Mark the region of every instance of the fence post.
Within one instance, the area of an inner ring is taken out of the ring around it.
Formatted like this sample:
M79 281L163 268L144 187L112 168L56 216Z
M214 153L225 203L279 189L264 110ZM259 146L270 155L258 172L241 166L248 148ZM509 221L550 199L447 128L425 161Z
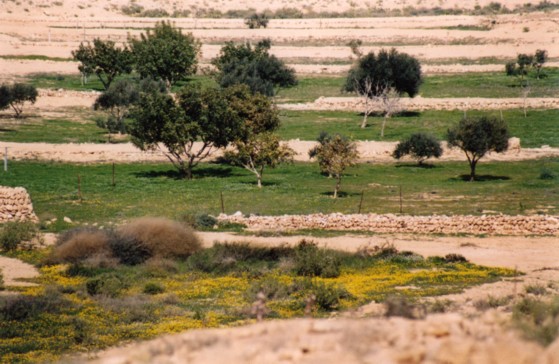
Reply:
M115 183L115 164L113 161L112 166L112 185L114 188L116 184Z
M81 177L79 173L78 176L78 198L81 203L82 201L81 184Z
M8 170L8 147L5 147L4 162L4 171L7 172Z
M221 210L222 214L225 214L224 202L223 193L221 190L220 194L221 206Z
M361 214L363 200L364 198L364 190L362 190L358 209L358 214Z
M402 198L402 187L400 184L399 189L399 209L400 207L399 211L401 215L403 213Z

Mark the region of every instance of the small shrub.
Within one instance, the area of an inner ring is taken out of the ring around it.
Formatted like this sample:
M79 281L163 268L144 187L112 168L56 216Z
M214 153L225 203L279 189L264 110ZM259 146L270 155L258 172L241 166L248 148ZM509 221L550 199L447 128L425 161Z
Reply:
M522 331L525 337L536 341L544 345L548 345L554 341L559 335L559 297L557 296L549 301L545 301L529 298L525 298L515 305L513 309L513 321L516 327Z
M265 28L267 27L269 20L266 15L267 14L261 13L263 14L254 13L248 17L244 20L245 23L250 29Z
M54 286L47 286L42 294L34 296L26 295L18 295L0 296L0 319L7 321L21 321L31 317L34 317L42 313L47 313L56 314L75 305L65 298L58 287Z
M213 228L218 222L216 218L210 215L206 214L199 214L195 216L195 228L204 228L206 229Z
M145 284L143 289L143 293L153 295L159 294L165 292L165 289L163 285L159 283L155 282L149 282Z
M510 296L496 297L489 295L487 298L478 300L474 302L474 307L479 310L483 311L496 308L507 305L512 299L514 297Z
M257 298L258 293L262 292L267 300L278 299L284 298L288 296L290 292L289 287L281 282L277 279L273 277L265 277L264 279L252 282L250 286L246 293L247 301L254 302Z
M390 296L384 302L386 309L385 315L388 317L394 317L394 316L407 318L410 319L416 319L422 316L421 312L422 308L410 302L406 297L400 296Z
M129 236L124 236L120 234L114 234L110 242L110 246L112 253L122 264L131 265L135 265L143 263L154 255L152 251L141 242Z
M302 240L296 248L294 257L295 271L297 275L313 277L313 276L317 276L325 278L334 278L340 276L340 270L341 262L335 252L322 248L318 248L314 242L310 241Z
M525 287L525 292L529 294L538 295L544 295L548 292L547 291L546 287L543 286L538 284L533 284L535 285L529 285Z
M148 274L154 277L166 277L179 271L179 267L176 261L165 258L157 257L153 257L155 258L151 258L144 263L144 268Z
M124 239L131 239L138 242L140 246L144 248L154 256L170 258L185 258L201 248L201 243L198 237L192 228L183 225L177 222L163 218L139 218L125 225L117 230L117 234Z
M102 297L99 299L99 303L106 309L118 314L120 319L125 323L144 322L155 322L157 319L157 305L144 295L137 295L122 298Z
M92 259L95 257L107 257L112 256L109 243L110 234L106 231L95 228L76 228L67 231L59 236L57 240L56 245L48 259L52 263L78 263L88 259Z
M452 254L448 254L444 257L444 261L447 263L465 263L469 261L466 258L460 254L450 253Z
M38 238L38 230L37 226L33 223L28 221L22 222L16 221L18 222L9 222L2 225L0 232L0 247L5 251L12 251L17 249L21 246L23 242L29 242L33 240Z
M544 180L554 180L556 177L554 173L550 170L546 168L543 168L541 171L539 178L539 179Z
M313 285L312 293L315 295L316 303L320 309L328 311L333 310L339 308L340 300L343 299L351 298L350 293L342 286L333 284L329 284L322 282L318 282Z
M123 290L127 288L128 284L124 280L124 279L116 274L112 273L106 273L90 279L86 282L86 289L88 294L92 296L101 295L114 298L120 296Z

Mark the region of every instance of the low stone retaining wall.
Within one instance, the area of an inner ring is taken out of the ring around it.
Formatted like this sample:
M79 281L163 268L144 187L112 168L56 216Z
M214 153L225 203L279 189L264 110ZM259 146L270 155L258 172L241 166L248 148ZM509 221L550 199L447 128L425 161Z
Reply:
M368 231L382 233L406 233L469 234L478 235L482 234L497 235L559 235L559 216L540 215L526 216L493 215L473 216L469 215L461 216L446 216L442 215L426 216L403 216L388 214L384 215L372 214L351 214L347 215L339 213L325 214L301 215L266 216L245 216L241 212L231 215L220 214L217 220L245 224L249 229L260 230L288 230L311 229L361 231Z
M13 221L23 221L25 220L38 221L38 219L34 212L32 203L29 195L25 188L19 187L12 188L0 186L0 223L3 223Z

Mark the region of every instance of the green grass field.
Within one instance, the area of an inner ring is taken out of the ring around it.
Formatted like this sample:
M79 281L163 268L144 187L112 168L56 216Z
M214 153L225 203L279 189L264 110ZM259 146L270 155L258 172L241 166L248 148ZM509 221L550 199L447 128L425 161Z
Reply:
M348 136L356 140L381 140L380 133L383 117L379 116L368 117L368 127L362 129L360 126L363 116L355 112L333 111L291 111L283 110L281 114L282 125L279 131L280 136L285 140L293 139L308 140L315 140L321 131L326 131L333 134L338 133ZM538 147L542 145L559 146L559 112L555 110L529 110L526 119L522 110L505 110L502 117L508 122L511 136L519 137L523 147ZM407 137L413 133L421 131L432 133L441 140L445 139L448 128L456 124L464 116L463 111L455 110L453 111L437 111L411 112L390 118L386 124L384 141L397 141ZM500 117L499 111L490 111L472 110L468 112L468 116L489 115Z
M315 140L322 130L333 134L338 133L349 136L355 140L380 140L380 129L383 117L370 115L367 128L360 128L362 117L358 112L328 111L289 111L285 110L280 112L282 124L279 133L282 139ZM0 123L0 141L18 142L79 143L107 143L107 137L104 131L96 126L89 111L80 113L79 117L85 118L80 122L62 119L40 119L32 118ZM539 147L543 145L559 147L559 112L555 110L529 110L526 119L522 110L505 110L502 115L508 123L511 135L521 138L522 147ZM391 118L386 125L384 141L398 141L417 131L430 132L443 141L446 136L446 130L463 118L463 111L426 111L418 113L407 113ZM501 117L498 111L471 110L467 115L493 115ZM126 136L119 141L128 141ZM102 112L95 115L101 116Z
M518 80L514 77L505 76L503 65L503 72L438 75L426 76L424 83L420 89L420 95L424 97L439 98L458 97L511 98L521 97L521 90ZM311 102L320 97L336 97L351 96L351 94L343 93L341 89L345 81L345 76L332 76L328 77L299 77L299 85L291 88L280 90L277 96L277 102L281 103L288 102L292 103ZM31 83L40 88L60 88L74 90L103 90L102 85L93 75L85 86L81 84L81 79L79 75L61 75L44 73L29 76ZM527 97L559 97L559 68L546 68L544 72L547 76L539 80L532 76L528 77L532 92ZM188 81L195 81L207 84L212 84L213 80L206 76L196 76ZM179 83L173 90L180 88L183 83Z
M116 188L111 185L112 166L108 164L87 165L35 162L12 162L8 172L0 174L0 184L7 186L23 186L29 191L37 213L42 219L67 216L79 223L109 223L146 215L180 218L184 215L202 213L218 214L220 210L220 192L224 195L225 213L241 212L268 215L342 212L357 213L361 192L365 191L362 212L399 213L399 187L403 187L403 213L415 215L444 214L481 214L487 210L510 214L533 213L559 213L559 188L559 158L520 162L496 163L480 162L477 172L481 180L473 183L464 182L461 176L470 173L467 162L435 163L433 168L420 168L412 164L361 164L347 171L342 181L342 197L337 199L331 197L335 181L320 175L317 164L297 163L265 171L262 190L257 189L254 176L241 168L215 164L203 164L194 170L195 180L180 180L170 164L116 164ZM541 180L539 175L546 170L555 175L555 180ZM81 180L82 202L78 197L78 174ZM49 228L57 231L68 227L60 224Z

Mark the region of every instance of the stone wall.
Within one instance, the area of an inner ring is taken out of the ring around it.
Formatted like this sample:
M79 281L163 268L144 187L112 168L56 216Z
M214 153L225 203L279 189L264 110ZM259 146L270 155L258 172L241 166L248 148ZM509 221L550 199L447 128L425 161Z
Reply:
M369 231L381 233L424 233L447 234L529 235L559 235L559 216L540 215L526 216L492 215L473 216L469 215L453 216L438 215L430 216L412 216L388 214L384 215L372 214L353 214L347 215L338 213L326 214L300 215L266 216L253 216L246 217L239 212L233 215L220 215L217 220L245 224L249 229L262 230L287 230L310 229L342 230L357 231Z
M38 219L34 212L32 203L29 195L25 188L19 187L12 188L0 186L0 223L3 223L13 221L23 221L25 220L38 221Z

